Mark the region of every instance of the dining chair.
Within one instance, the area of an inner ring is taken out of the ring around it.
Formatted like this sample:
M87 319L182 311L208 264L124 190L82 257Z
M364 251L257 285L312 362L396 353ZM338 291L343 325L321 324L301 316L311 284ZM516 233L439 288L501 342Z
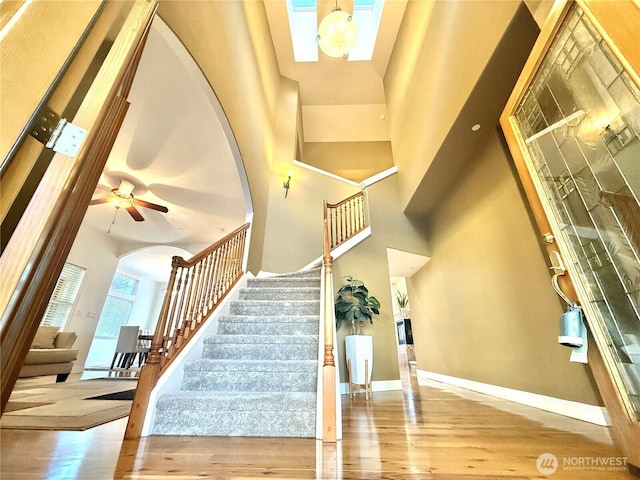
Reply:
M133 325L134 326L122 325L120 329L116 346L110 369L113 370L116 364L118 368L129 369L138 353L138 344L139 326Z
M136 353L138 357L138 366L140 367L146 362L150 349L151 344L151 340L144 338L140 338L140 333L138 337L137 344ZM150 333L146 331L142 331L142 335L148 336Z

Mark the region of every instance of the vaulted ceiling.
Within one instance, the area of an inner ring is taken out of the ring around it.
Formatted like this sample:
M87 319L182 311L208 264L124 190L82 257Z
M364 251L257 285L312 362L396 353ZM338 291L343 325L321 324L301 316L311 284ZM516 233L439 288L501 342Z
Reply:
M169 214L143 209L144 222L135 222L122 210L114 217L114 209L106 205L91 206L86 216L86 224L126 242L170 245L209 244L243 223L250 207L246 202L247 186L238 152L217 100L196 64L161 18L156 18L131 93L131 107L100 182L107 188L114 188L122 178L129 179L139 188L133 193L142 199L168 206ZM405 12L407 0L389 0L385 2L372 60L355 62L318 53L318 61L301 63L294 61L292 43L285 0L268 0L264 5L274 49L281 75L297 82L302 106L304 140L310 148L321 148L325 144L347 145L351 142L374 145L387 142L391 161L390 133L387 121L384 77ZM423 215L463 165L468 155L481 140L482 132L473 139L474 144L465 143L462 129L479 122L493 129L513 81L502 74L514 50L520 48L517 24L509 37L504 39L458 117L433 164L432 175L425 177L406 209L413 215ZM319 20L335 6L335 1L317 0L317 15ZM349 11L353 8L352 2L339 2L342 9ZM96 190L96 196L105 195L104 190ZM215 158L215 172L211 166L211 158Z
M135 184L134 197L167 206L169 214L138 207L146 221L136 223L122 208L117 212L111 204L91 205L85 218L85 224L125 242L160 244L210 244L244 222L247 209L241 169L229 145L233 139L228 137L215 106L217 100L195 63L161 18L157 18L150 33L130 95L131 105L123 126L112 151L94 198L103 197L124 179ZM298 82L303 112L305 142L388 142L390 138L385 116L384 76L403 15L407 0L393 0L385 3L372 60L354 62L319 54L317 62L298 63L294 61L286 1L264 1L265 9L281 74ZM317 2L318 20L331 11L336 2L321 0ZM345 11L353 8L352 2L340 2Z

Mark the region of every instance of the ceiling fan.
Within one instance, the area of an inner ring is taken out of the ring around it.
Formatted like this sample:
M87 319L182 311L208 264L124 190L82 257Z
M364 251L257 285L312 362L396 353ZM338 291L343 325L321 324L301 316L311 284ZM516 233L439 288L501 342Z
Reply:
M168 208L164 206L139 199L134 197L133 192L134 188L134 184L126 180L121 180L120 185L116 188L111 189L109 194L105 197L91 200L89 205L93 205L109 203L116 207L116 209L124 208L135 221L144 221L145 219L138 210L136 206L147 208L164 213L168 213Z

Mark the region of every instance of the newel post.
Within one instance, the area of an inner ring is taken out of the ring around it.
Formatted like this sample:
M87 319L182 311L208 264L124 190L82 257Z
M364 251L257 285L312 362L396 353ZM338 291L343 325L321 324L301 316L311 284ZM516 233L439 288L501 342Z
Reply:
M336 396L336 380L335 361L333 353L334 347L334 319L332 268L333 259L330 254L329 237L327 220L326 215L326 201L325 203L324 238L324 252L323 256L324 276L324 290L323 294L324 302L324 317L323 321L324 339L323 380L323 429L322 438L324 442L337 442L336 416L337 403Z
M125 439L133 439L140 438L145 418L151 391L155 386L160 373L161 365L161 352L163 345L167 325L172 294L174 287L179 257L173 257L172 262L172 268L167 288L150 348L148 359L141 369L132 406L124 436Z

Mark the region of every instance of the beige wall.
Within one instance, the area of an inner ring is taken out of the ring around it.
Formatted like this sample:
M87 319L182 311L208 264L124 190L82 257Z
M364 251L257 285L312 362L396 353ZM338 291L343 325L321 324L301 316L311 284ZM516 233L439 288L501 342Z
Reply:
M394 166L391 143L387 141L369 141L365 142L305 142L304 147L304 156L302 161L313 166L356 182L360 182L374 175Z
M322 256L323 240L323 200L334 203L348 197L358 190L354 186L293 164L299 132L299 99L297 83L291 80L283 78L280 87L274 142L274 157L272 173L269 179L269 191L267 207L267 220L265 229L261 270L266 272L277 273L296 271ZM294 172L287 198L284 197L283 183L286 179L288 170Z
M394 158L399 170L402 200L405 205L426 173L435 155L519 6L521 2L511 1L444 1L434 2L408 1L400 32L384 81Z
M432 260L409 280L409 289L417 365L418 369L595 405L601 404L588 366L569 362L570 349L557 344L559 318L564 307L552 289L544 255L510 165L510 161L497 133L475 157L459 183L441 203L425 228L429 231L432 244Z
M427 255L426 241L423 235L417 231L402 212L400 201L399 180L397 175L393 175L370 186L366 190L370 210L372 235L356 247L334 261L334 290L337 291L344 283L344 277L352 276L363 281L371 294L381 302L380 315L374 316L373 325L367 324L365 334L373 336L374 353L372 381L399 379L397 352L393 306L395 299L391 297L391 288L386 249L392 248L422 255ZM343 382L346 377L344 350L344 336L350 334L350 329L346 324L338 332L337 344L339 351L340 374Z
M483 148L470 152L469 164L446 190L428 219L416 220L415 227L429 238L424 243L432 260L408 281L417 365L419 369L591 404L601 404L588 366L568 363L570 350L557 344L558 319L564 308L551 288L546 262L506 154L496 132ZM399 203L405 207L429 168L438 150L520 4L514 1L480 2L409 2L398 41L385 80L394 159L398 167ZM549 4L543 1L538 7L543 11Z

